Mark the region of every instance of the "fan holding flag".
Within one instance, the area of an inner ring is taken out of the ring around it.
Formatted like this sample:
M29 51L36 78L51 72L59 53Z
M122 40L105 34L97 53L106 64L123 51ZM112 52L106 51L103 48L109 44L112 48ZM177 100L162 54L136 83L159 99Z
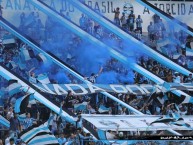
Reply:
M32 71L35 70L35 67L34 67L31 69L30 70L28 73L29 77L29 82L32 83L37 83L37 80L34 72Z

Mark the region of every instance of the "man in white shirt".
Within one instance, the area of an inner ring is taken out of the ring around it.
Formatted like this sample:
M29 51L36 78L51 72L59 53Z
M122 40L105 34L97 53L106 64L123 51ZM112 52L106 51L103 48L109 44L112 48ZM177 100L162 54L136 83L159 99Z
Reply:
M173 81L175 83L180 83L181 82L179 73L177 72L175 72L175 74L173 78L174 78Z
M86 77L84 78L91 82L94 83L96 82L96 78L102 73L103 68L102 66L97 74L92 73L90 77Z
M5 144L8 145L15 145L14 140L13 138L10 138L9 143Z

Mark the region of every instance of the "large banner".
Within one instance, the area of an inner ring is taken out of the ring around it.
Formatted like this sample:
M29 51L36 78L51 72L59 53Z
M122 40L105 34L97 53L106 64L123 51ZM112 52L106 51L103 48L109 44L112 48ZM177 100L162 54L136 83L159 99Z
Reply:
M150 21L153 21L153 17L154 13L134 0L84 0L86 4L109 19L113 21L114 17L114 15L113 10L119 7L121 13L125 12L128 16L130 14L131 10L134 11L135 16L141 15L142 19L144 20L143 23L143 31L146 32ZM40 17L43 23L45 23L47 16L42 13L38 10L32 5L31 4L29 0L0 0L0 4L3 12L3 16L4 18L9 20L16 25L19 25L19 21L15 21L16 19L20 20L20 16L23 12L27 16L32 12L39 13L39 17ZM174 17L188 24L190 27L193 26L193 22L192 19L190 19L193 15L193 3L189 1L184 0L182 1L177 1L167 0L169 1L162 0L156 1L158 0L150 0L149 2L165 12L170 13ZM77 10L74 6L67 2L70 0L41 0L44 2L54 9L58 11L59 13L61 9L66 15L67 11L74 22L79 23L79 19L81 16L81 12Z
M98 129L107 131L110 130L116 131L117 130L117 126L119 126L119 131L144 131L163 130L171 129L178 130L193 130L190 128L188 128L184 126L180 126L162 123L157 123L150 125L153 122L159 119L162 116L150 115L144 115L140 116L134 115L96 115L89 115L83 114L81 115L83 119L89 122L93 125ZM193 120L192 118L193 116L183 116L184 122L188 124L192 127L193 125Z
M84 95L102 92L117 93L125 94L144 95L149 95L154 91L161 92L165 92L175 90L185 90L192 91L193 89L193 84L185 83L187 84L168 83L163 83L165 84L155 85L149 85L145 84L137 85L129 85L111 84L107 85L101 84L32 84L44 92L56 95L65 95L67 94L69 90L73 92L74 95Z

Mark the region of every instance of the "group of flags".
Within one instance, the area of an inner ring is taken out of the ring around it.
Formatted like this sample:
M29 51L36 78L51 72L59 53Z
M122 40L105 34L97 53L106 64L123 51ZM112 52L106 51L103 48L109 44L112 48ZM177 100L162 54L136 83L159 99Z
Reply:
M48 123L46 121L45 123L33 125L25 130L22 131L19 135L20 139L24 142L29 145L39 145L46 144L55 145L55 144L59 145L57 138L53 135L52 136L51 132L48 127ZM26 109L31 99L35 99L33 98L33 94L28 94L28 93L18 97L17 98L14 105L14 112L18 114L19 114L18 118L20 122L24 122L24 121L26 118ZM12 96L22 91L21 89L22 87L20 83L19 84L17 80L9 80L7 90L8 91L10 96ZM10 125L9 121L4 118L5 117L0 116L0 124L2 124L6 126L7 127L11 126ZM21 95L23 93L21 93L17 95Z
M57 138L52 134L48 127L48 123L46 121L45 123L32 125L32 126L23 131L19 134L20 139L24 142L29 145L40 145L44 144L53 145L59 145ZM18 118L20 121L24 121L26 118L25 112L29 102L31 94L27 94L17 99L14 107L14 111L19 114L19 118Z
M51 132L48 127L48 123L46 122L42 124L37 124L33 125L19 134L20 139L24 142L29 145L41 145L45 144L50 145L59 145L57 138L52 134L51 133Z
M151 125L157 123L164 123L172 125L181 126L188 127L186 128L193 129L190 124L186 123L183 118L182 119L180 112L181 114L181 112L177 104L175 103L176 104L172 103L171 105L173 104L174 106L174 110L175 108L176 112L174 112L171 114L166 115L161 117L154 121L149 124Z

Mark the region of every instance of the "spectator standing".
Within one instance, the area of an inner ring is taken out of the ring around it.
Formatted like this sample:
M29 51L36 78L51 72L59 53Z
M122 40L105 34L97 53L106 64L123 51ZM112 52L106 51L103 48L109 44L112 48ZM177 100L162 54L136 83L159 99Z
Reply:
M142 20L140 15L138 15L138 18L136 20L136 26L137 30L140 30L141 35L142 33L142 26L143 20Z
M32 83L37 83L37 80L34 72L32 71L35 70L35 67L33 68L28 72L29 78L29 82Z
M86 18L84 14L82 14L80 20L79 18L79 23L80 27L84 30L86 30Z
M115 8L113 12L115 13L114 18L114 20L115 24L120 26L120 17L119 19L120 12L120 8L118 6L116 9Z
M128 15L127 23L129 31L133 31L134 30L135 16L133 13L133 12L132 10L129 16Z
M26 120L25 118L24 123L25 127L24 125L25 129L26 129L31 126L33 125L36 120L37 119L31 118L31 117L30 113L26 113Z
M93 73L92 73L90 77L86 77L84 78L91 82L94 83L96 82L96 78L102 73L103 68L102 66L97 74Z
M15 134L19 133L21 130L20 122L19 122L17 114L15 112L14 117L13 116L10 120L10 131Z
M69 110L69 108L72 109L73 107L73 103L74 97L72 91L68 91L67 97L65 99L66 105L65 105Z
M149 40L152 41L154 40L154 27L153 22L150 22L150 26L149 24L147 28Z
M88 20L88 30L87 28L88 32L89 33L93 35L94 33L94 25L95 25L93 20L90 18Z
M127 27L127 19L125 15L125 13L122 13L121 19L120 19L122 26L123 29L126 29Z
M177 72L176 71L173 78L173 82L176 83L180 83L181 81L180 74Z

